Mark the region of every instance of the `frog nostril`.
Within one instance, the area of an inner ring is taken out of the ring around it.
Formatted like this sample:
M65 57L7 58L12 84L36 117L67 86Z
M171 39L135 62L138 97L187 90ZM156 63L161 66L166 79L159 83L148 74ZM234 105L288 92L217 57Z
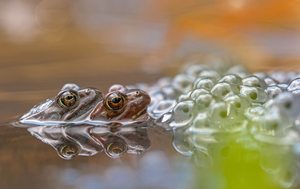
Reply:
M82 98L86 96L89 96L90 95L92 91L89 89L84 89L83 91L79 93L79 96Z

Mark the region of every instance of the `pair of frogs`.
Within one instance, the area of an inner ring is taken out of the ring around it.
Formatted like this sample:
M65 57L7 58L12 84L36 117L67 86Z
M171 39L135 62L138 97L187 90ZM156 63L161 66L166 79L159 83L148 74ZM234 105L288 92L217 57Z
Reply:
M67 123L68 124L82 124L109 125L128 125L136 123L142 123L148 120L147 108L151 100L149 95L144 91L137 89L129 89L121 85L115 85L111 86L107 94L103 94L98 90L94 88L81 88L75 84L65 84L55 98L48 99L40 104L35 106L27 113L20 118L20 123L30 125L59 125Z

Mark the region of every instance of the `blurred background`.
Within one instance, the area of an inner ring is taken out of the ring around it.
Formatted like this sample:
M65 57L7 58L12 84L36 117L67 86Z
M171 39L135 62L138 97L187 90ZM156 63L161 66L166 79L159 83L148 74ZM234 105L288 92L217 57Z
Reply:
M179 0L63 0L0 0L0 41L1 45L0 58L1 73L0 90L23 90L56 88L67 81L77 82L101 88L116 82L122 82L126 77L126 84L139 81L153 81L161 74L167 72L184 58L194 54L203 54L214 53L237 57L252 70L281 69L293 70L299 68L300 44L300 2L296 0L261 0L257 1L243 0L187 0L183 2ZM137 79L140 75L144 78Z
M216 54L237 58L240 64L244 64L254 71L277 69L286 70L300 70L300 0L146 0L0 0L0 121L5 125L42 100L55 95L62 85L68 82L74 82L84 86L92 86L105 91L112 83L130 84L141 82L154 82L162 76L174 74L187 57L198 55ZM62 188L106 188L97 184L99 179L112 181L117 172L121 179L125 175L135 177L130 168L120 169L108 169L110 164L119 165L119 161L111 161L105 157L79 158L69 163L60 159L51 148L34 139L24 130L1 127L0 136L0 188ZM180 158L172 148L170 135L151 135L154 140L151 150L164 151L163 155L159 155L155 152L147 161L150 165L139 173L150 172L154 175L159 175L154 180L143 180L146 184L163 182L159 176L170 175L171 181L181 178L189 178L185 167L178 168L182 174L177 175L174 167L163 162L175 158ZM153 169L152 159L158 165L167 165L165 172ZM116 186L143 188L139 185L123 185L121 181ZM186 179L176 185L180 188L185 188ZM106 174L99 177L99 169ZM82 179L76 183L71 181L78 178ZM144 185L150 188L157 188L151 185ZM32 178L36 182L29 182ZM136 163L131 167L137 167Z

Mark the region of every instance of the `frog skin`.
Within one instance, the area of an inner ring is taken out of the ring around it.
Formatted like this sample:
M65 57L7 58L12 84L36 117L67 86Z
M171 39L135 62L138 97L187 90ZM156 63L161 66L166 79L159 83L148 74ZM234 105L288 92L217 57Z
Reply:
M103 101L97 104L90 116L91 120L96 120L107 121L112 123L121 122L134 122L139 123L144 122L149 119L148 113L147 112L147 108L151 101L150 96L145 92L139 89L128 89L121 85L113 85L103 99Z
M128 89L121 85L112 85L108 93L105 95L98 90L93 88L85 88L81 89L77 84L66 84L54 98L47 100L39 105L33 107L30 111L20 118L20 124L36 125L40 125L75 124L80 124L107 125L111 125L111 123L122 125L140 122L144 122L148 120L147 107L150 102L150 98L148 94L138 89Z
M59 123L68 122L75 122L87 118L89 114L93 109L95 105L102 101L102 95L100 91L96 89L92 88L85 88L81 89L78 85L74 84L65 84L57 95L53 98L47 100L34 107L27 113L20 118L20 123L22 124L47 125L51 123L55 124Z

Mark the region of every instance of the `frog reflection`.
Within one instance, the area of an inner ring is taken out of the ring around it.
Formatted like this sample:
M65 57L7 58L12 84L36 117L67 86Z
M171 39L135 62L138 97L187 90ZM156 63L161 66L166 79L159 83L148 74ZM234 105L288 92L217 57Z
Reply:
M61 90L55 98L49 99L39 105L35 106L27 113L21 117L20 122L21 124L48 125L53 125L70 123L77 124L88 123L106 125L113 123L128 124L138 122L144 122L148 119L147 108L150 102L150 98L148 94L138 89L128 89L121 85L113 85L109 90L108 94L104 95L98 90L93 88L85 88L81 89L77 84L65 84Z
M150 147L150 141L148 137L147 131L145 127L123 127L115 132L111 132L110 128L105 127L101 127L88 125L67 125L63 126L41 126L28 128L28 131L34 136L43 142L53 147L61 158L69 160L77 156L91 156L95 155L100 152L103 152L107 155L112 158L117 158L125 153L138 154L142 153Z

